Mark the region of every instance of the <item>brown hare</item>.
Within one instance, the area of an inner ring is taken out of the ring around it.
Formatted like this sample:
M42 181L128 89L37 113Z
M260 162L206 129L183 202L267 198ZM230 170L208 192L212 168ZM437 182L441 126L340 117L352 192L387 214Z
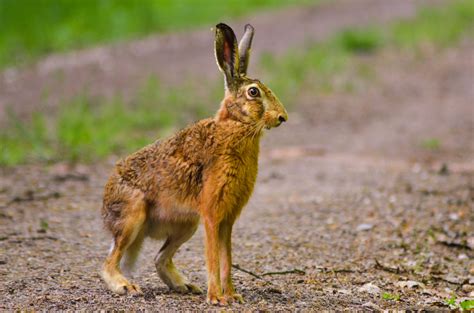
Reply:
M198 122L180 131L170 138L153 143L117 162L113 172L105 187L102 214L106 228L113 234L113 244L103 266L102 276L111 291L122 294L126 293L133 294L142 292L138 286L128 281L122 274L121 265L128 268L132 267L145 237L165 240L155 259L155 265L159 276L169 288L179 292L202 293L201 289L188 281L173 264L172 257L183 243L190 239L197 229L200 220L204 223L208 279L207 302L224 305L233 301L243 302L242 296L236 293L231 276L231 235L233 224L250 197L256 180L260 139L264 128L276 127L288 119L287 111L271 90L259 81L246 76L254 28L246 24L244 34L238 47L234 31L223 23L216 25L215 42L215 55L218 66L225 79L225 95L215 116Z

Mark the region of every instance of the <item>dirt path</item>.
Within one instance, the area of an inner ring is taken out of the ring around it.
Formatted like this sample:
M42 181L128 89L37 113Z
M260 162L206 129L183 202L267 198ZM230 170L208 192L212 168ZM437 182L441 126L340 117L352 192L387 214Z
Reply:
M290 120L291 131L277 129L278 135L268 136L266 143L269 147L275 145L298 145L309 146L323 153L357 154L415 161L472 161L474 154L474 47L474 40L465 40L457 46L440 52L428 49L419 56L406 52L385 50L375 57L361 58L355 63L352 70L334 79L340 81L350 81L354 86L355 92L336 91L328 95L319 95L315 97L311 91L295 99L297 110ZM360 66L371 72L370 79L360 79L350 73ZM439 143L439 149L427 149L422 142L435 138Z
M461 288L468 288L468 271L472 254L472 171L458 171L444 177L426 167L360 162L342 163L329 157L300 157L282 161L264 159L256 193L234 229L234 262L256 274L297 269L305 273L268 276L258 279L239 271L233 271L237 287L247 300L246 305L237 305L234 309L280 309L407 308L444 307L443 300L450 297L450 290L462 295ZM159 247L159 243L147 242L134 279L144 288L145 296L136 298L115 296L106 290L98 275L98 270L111 240L103 231L98 214L102 187L106 174L103 168L81 168L86 176L59 176L57 167L45 170L23 168L2 175L2 202L14 201L2 209L2 221L0 272L2 283L0 287L1 309L147 309L205 309L204 296L183 296L169 292L155 273L152 258ZM176 259L178 264L198 285L205 287L202 229L182 248ZM397 302L380 299L383 292L400 295L401 300ZM402 287L407 280L416 281L418 285L412 288ZM39 225L42 219L48 222L47 230ZM369 282L377 287L367 288Z
M439 52L425 53L421 59L399 52L385 52L359 61L374 65L375 80L354 81L358 87L352 92L314 98L302 96L288 123L266 135L262 149L261 168L255 192L234 230L234 263L261 276L257 278L236 269L233 274L237 287L248 302L233 307L238 310L351 309L374 310L390 308L411 309L446 309L445 300L456 294L458 298L472 297L474 286L474 203L473 124L473 67L474 41L466 40L458 46ZM102 309L199 310L208 309L203 296L184 296L171 293L157 277L152 260L160 244L151 241L146 244L133 279L143 287L144 296L135 298L116 296L107 291L97 272L110 244L110 236L103 231L99 213L103 184L112 166L112 160L107 164L69 168L61 164L44 167L34 166L0 170L0 309ZM175 262L197 284L205 288L202 228L179 252ZM441 143L440 149L428 150L420 145L421 140L434 137ZM262 275L269 272L292 270L296 273L281 275ZM388 296L399 297L399 301L383 299L384 292Z
M7 107L21 116L28 116L33 111L40 110L50 112L64 99L69 99L75 95L115 96L121 94L126 98L131 96L152 76L156 77L165 84L174 84L197 79L215 80L220 77L215 65L213 54L213 37L209 29L202 29L195 32L154 36L141 40L109 46L104 46L62 55L53 55L26 69L9 69L0 74L0 123L4 120ZM253 50L253 59L257 60L265 50L280 54L291 48L301 46L308 42L322 40L337 31L349 27L384 23L391 20L412 17L420 5L428 3L432 5L440 1L406 0L402 1L382 0L341 0L330 3L301 8L290 8L279 11L260 14L231 24L240 31L245 23L250 22L257 28L258 41Z

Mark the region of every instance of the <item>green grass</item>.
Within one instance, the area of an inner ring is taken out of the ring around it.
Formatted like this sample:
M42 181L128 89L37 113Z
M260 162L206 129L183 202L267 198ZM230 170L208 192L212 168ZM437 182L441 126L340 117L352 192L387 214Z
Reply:
M472 310L474 310L474 299L467 299L469 300L465 300L461 302L460 303L460 308L467 311Z
M260 10L287 5L313 2L309 0L233 0L222 2L214 0L130 0L126 1L122 0L1 0L0 5L0 68L10 65L17 65L52 52L60 52L84 47L99 43L103 43L130 39L144 36L154 32L176 31L200 25L213 25L220 21L224 21Z
M427 139L426 139L421 142L421 146L426 149L431 150L439 150L441 147L441 143L439 139L435 138L429 138Z
M345 31L339 36L339 40L340 48L345 51L352 53L370 53L374 51L379 48L382 44L382 34L376 29L369 28L365 30L349 30Z
M395 24L392 30L391 39L396 45L412 48L422 47L426 44L445 47L457 41L468 32L474 33L474 1L468 0L457 0L450 3L445 9L435 8L426 9L421 11L417 19L410 21L402 21Z
M400 295L398 294L393 294L386 292L385 291L382 295L382 299L387 300L399 301L400 299Z
M54 162L59 160L80 161L91 161L108 156L113 153L121 154L125 152L135 150L173 131L179 125L183 125L210 115L210 97L189 97L189 85L178 89L162 88L155 79L150 79L147 85L136 95L133 103L127 105L120 99L105 100L83 97L75 98L62 106L56 117L48 119L43 115L39 114L34 115L28 127L13 115L10 116L10 126L0 129L0 165L13 165L30 161Z
M457 307L456 301L457 299L455 295L452 295L450 298L446 299L445 299L444 303L448 306L453 309Z
M114 153L121 154L134 150L190 122L211 114L216 110L223 91L221 81L205 88L213 90L206 96L198 96L197 86L183 86L176 89L162 88L155 79L151 79L134 98L132 103L125 103L120 99L92 99L85 97L71 100L60 106L61 110L56 116L47 118L39 114L34 115L28 126L12 115L9 127L0 128L0 165L14 165L30 161L54 161L58 160L81 161L92 161ZM372 27L341 32L325 42L314 45L303 51L293 51L282 57L276 57L270 54L263 55L260 62L264 72L264 81L276 92L288 108L304 92L318 93L323 92L331 92L334 88L333 78L346 69L357 56L377 52L380 48L417 50L426 45L449 46L468 33L473 33L474 21L474 1L466 0L454 1L443 7L423 10L416 18L395 23L383 29ZM420 144L427 149L438 149L442 143L435 139L428 139ZM370 76L370 68L360 68L360 76ZM450 31L439 32L439 16L443 17L442 26Z
M444 304L453 310L467 311L471 311L474 310L474 299L469 299L461 300L457 298L455 294L454 294L449 298L444 300Z
M441 7L429 7L422 9L415 18L396 22L382 29L377 26L346 30L341 32L328 40L311 46L303 51L296 51L290 52L285 56L277 58L270 54L266 54L262 57L261 62L268 85L277 92L283 102L290 107L299 94L307 92L333 92L335 88L334 77L342 71L346 69L355 56L374 53L382 48L399 49L405 49L416 51L428 45L438 47L446 47L454 43L467 34L474 34L474 1L468 0L457 0ZM362 64L357 70L360 76L371 76L370 70ZM352 87L349 81L342 87L351 91Z

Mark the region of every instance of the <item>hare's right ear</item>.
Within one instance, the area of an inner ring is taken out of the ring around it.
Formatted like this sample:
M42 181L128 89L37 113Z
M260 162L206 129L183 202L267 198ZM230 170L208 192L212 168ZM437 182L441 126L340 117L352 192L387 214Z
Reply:
M219 68L225 77L225 81L226 89L233 89L234 84L236 79L239 75L239 56L236 36L231 28L225 24L221 23L216 25L215 46L215 55Z

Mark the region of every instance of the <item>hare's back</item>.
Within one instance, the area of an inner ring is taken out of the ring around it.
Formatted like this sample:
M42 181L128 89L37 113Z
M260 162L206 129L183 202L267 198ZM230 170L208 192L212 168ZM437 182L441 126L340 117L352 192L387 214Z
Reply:
M214 120L210 119L205 119L189 126L178 132L173 136L165 140L159 140L141 149L116 163L116 172L122 182L148 193L150 192L155 193L162 189L168 189L181 192L188 192L194 194L199 191L204 168L209 162L213 155L214 143L212 134L215 130Z

